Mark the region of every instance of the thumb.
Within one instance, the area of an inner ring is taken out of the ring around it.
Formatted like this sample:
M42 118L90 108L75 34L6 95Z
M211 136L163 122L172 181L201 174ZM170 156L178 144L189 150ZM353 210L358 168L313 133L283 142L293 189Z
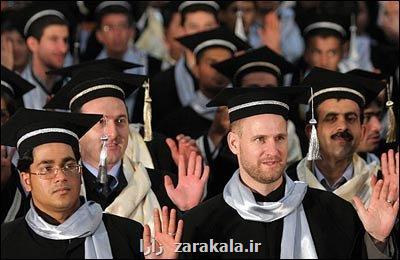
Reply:
M354 196L353 199L357 213L363 223L366 218L367 214L368 213L361 200L358 196Z
M167 193L170 198L171 198L171 194L172 195L175 188L171 178L167 175L165 175L164 178L164 185Z

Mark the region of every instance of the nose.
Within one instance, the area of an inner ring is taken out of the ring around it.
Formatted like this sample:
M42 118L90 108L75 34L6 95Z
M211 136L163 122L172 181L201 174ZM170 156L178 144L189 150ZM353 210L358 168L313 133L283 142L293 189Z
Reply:
M61 39L58 45L58 48L60 52L65 54L66 53L67 53L69 47L67 42L66 42L62 40Z
M105 128L105 133L108 135L109 139L110 140L115 139L118 135L118 130L115 123L113 121L109 120L107 123L106 130Z
M343 116L339 116L337 120L337 130L341 132L342 132L348 129L347 121L346 120Z
M371 128L371 131L376 132L380 132L382 128L382 125L380 119L375 116L374 116L370 118L369 124Z
M57 167L55 170L55 174L54 178L55 182L65 181L67 180L67 176L61 168Z
M273 140L272 138L267 141L266 142L264 146L264 151L265 155L267 155L271 157L273 156L277 156L279 153L278 146L274 139Z
M328 61L329 63L328 55L324 54L321 54L320 59L320 61L321 67L326 68L328 67Z

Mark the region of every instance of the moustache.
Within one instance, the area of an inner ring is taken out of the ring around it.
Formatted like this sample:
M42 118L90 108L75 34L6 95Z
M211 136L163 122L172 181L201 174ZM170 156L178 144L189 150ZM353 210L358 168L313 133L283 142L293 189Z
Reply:
M54 193L55 193L61 190L71 190L71 187L68 185L64 185L62 186L61 186L54 188L55 189L51 192Z
M331 136L332 140L333 139L341 138L347 141L352 141L354 139L352 135L347 131L342 131L344 132L339 132Z

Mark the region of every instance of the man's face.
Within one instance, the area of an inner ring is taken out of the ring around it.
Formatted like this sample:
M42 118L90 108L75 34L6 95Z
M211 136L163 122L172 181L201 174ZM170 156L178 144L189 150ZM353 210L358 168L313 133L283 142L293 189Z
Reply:
M253 1L235 1L231 4L230 4L226 10L222 12L222 18L227 25L227 26L233 30L234 30L236 21L237 14L236 16L237 11L242 11L243 23L245 32L248 33L251 25L254 23L256 15L256 11L255 4Z
M213 14L203 11L195 11L197 12L192 12L185 14L185 21L183 25L183 27L185 35L188 35L198 33L204 31L210 30L215 28L218 27L218 22Z
M42 35L41 39L37 43L33 51L33 55L37 57L39 61L43 64L49 69L57 69L62 68L64 64L64 60L69 48L68 41L69 34L67 26L63 25L50 25L45 28Z
M322 159L327 158L340 160L352 157L358 146L362 134L360 118L360 109L357 103L348 99L329 99L322 102L318 107L318 119L317 130L322 158Z
M110 168L121 160L125 152L127 146L129 134L128 117L126 107L124 103L121 99L113 97L102 97L90 101L84 104L81 109L81 113L87 113L102 114L104 117L80 139L82 160L93 167L97 168L99 164L99 158L102 146L101 138L104 134L108 136L107 153L107 167Z
M308 45L304 54L305 60L311 68L314 67L319 67L330 70L337 71L338 65L342 58L342 48L340 40L338 38L331 36L327 37L313 36L308 41Z
M3 32L1 36L4 37L12 42L13 49L14 67L15 70L20 70L24 68L28 62L29 54L29 53L25 40L17 30L13 30L11 31L7 31Z
M360 152L371 152L375 150L378 146L380 141L380 132L382 128L381 120L382 118L382 108L374 102L364 109L364 117L363 126L365 129L365 133L362 138L359 145L358 150Z
M60 169L68 165L77 165L76 159L71 146L63 143L49 143L35 147L33 151L33 162L30 167L30 172L37 173L46 168L54 167L58 167L58 173L51 179L41 179L41 176L28 173L22 173L23 183L27 191L31 192L34 205L47 214L67 212L73 211L79 207L79 199L81 179L79 173L65 175Z
M260 72L252 72L245 75L241 80L241 86L248 86L255 85L260 87L271 86L278 86L278 80L275 75L265 72L258 71Z
M222 61L228 59L232 57L232 53L228 50L224 48L218 48L212 48L204 50L202 54L200 55L198 63L196 65L197 73L200 87L206 92L212 93L212 95L216 95L220 90L224 88L229 84L229 80L223 75L217 72L211 65Z
M284 170L286 165L288 149L287 134L287 121L281 116L273 114L263 114L241 119L239 125L235 126L229 134L228 141L230 148L238 157L239 164L242 170L254 180L259 183L266 184L273 183L280 179Z
M134 29L129 25L128 17L124 14L108 14L103 16L99 30L97 30L96 35L100 43L102 43L109 54L115 54L120 55L126 52L128 46L129 40L133 38L134 33Z

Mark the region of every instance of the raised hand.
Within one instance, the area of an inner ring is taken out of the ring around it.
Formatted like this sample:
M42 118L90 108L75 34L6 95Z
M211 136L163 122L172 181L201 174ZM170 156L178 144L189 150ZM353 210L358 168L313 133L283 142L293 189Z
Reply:
M146 259L175 259L179 256L176 250L177 243L179 243L181 239L183 230L183 220L179 220L176 226L176 211L177 210L173 209L168 213L168 209L165 205L162 209L162 224L160 218L160 214L158 209L154 209L153 216L154 214L154 238L151 237L151 231L149 226L145 224L143 236L144 251L144 255Z
M178 174L178 184L176 189L170 177L166 175L164 179L165 188L169 197L172 201L180 210L185 211L190 209L194 207L199 204L203 195L204 189L208 179L209 175L209 166L203 166L202 161L202 157L194 152L191 152L187 166L183 156L184 155L179 155Z
M267 13L264 17L263 24L262 28L258 29L258 33L263 44L278 53L281 53L281 49L280 44L281 42L280 23L278 16L276 11L274 11Z
M383 178L383 180L377 180L375 176L372 176L371 181L372 193L368 208L366 208L358 197L353 197L357 211L366 231L375 239L381 242L386 242L395 223L399 208L398 186L399 184L399 152L394 156L393 150L389 150L387 154L383 153L381 157L381 163Z
M12 42L9 38L4 36L5 37L1 37L1 65L2 65L8 69L11 70L13 70L14 65L13 46Z
M179 166L179 155L183 155L183 156L186 162L188 160L191 152L196 152L194 153L200 154L200 152L196 144L195 140L189 137L182 134L181 134L176 137L176 143L172 138L168 138L167 137L166 142L171 151L172 157L176 165Z

